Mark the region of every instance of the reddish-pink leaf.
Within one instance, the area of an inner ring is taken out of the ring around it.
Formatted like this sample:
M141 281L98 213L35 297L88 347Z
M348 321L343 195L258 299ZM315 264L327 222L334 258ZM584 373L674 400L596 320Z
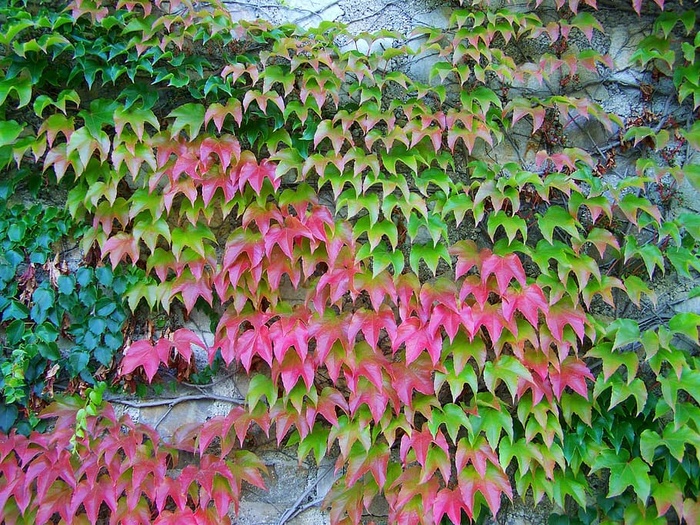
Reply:
M308 391L313 385L316 368L311 358L307 358L302 361L295 352L287 352L281 362L276 361L271 364L272 368L272 375L275 382L281 376L283 385L286 392L290 392L294 387L301 376L304 381Z
M359 386L354 393L350 394L348 402L350 413L354 415L362 404L366 404L369 408L373 419L378 424L386 410L390 400L389 391L391 389L385 387L380 390L376 388L373 384L366 380L358 382Z
M506 290L512 278L516 279L523 288L527 283L524 269L520 260L516 254L509 254L505 256L500 256L495 254L491 254L483 259L481 270L482 281L485 282L489 275L495 274L499 291L502 295Z
M434 367L427 356L421 355L410 367L400 362L392 363L389 369L389 373L392 379L392 385L402 403L411 408L413 395L414 390L426 395L435 395L433 376Z
M202 341L194 332L185 328L180 328L173 333L172 336L173 345L176 351L187 361L189 361L192 355L192 346L196 346L202 349L206 349L206 345Z
M161 360L153 346L148 340L140 340L135 342L125 349L125 353L120 366L119 376L123 376L131 373L140 366L142 366L149 382L151 382L158 370Z
M365 309L360 309L355 312L348 326L347 331L348 340L352 343L360 330L363 333L365 340L373 349L377 347L381 330L384 329L391 339L395 338L397 329L393 311L388 306L384 306L377 312Z
M172 294L171 297L180 292L185 307L188 313L192 311L198 299L203 298L211 307L213 300L213 293L210 275L207 273L198 279L194 276L184 274L173 282Z
M107 240L102 248L102 252L103 256L109 254L110 262L113 268L128 255L131 259L133 266L139 261L139 251L138 242L133 235L122 232L121 231Z
M332 313L321 317L315 316L310 319L309 324L309 335L315 339L316 343L316 350L315 355L317 367L323 365L334 343L338 341L346 351L350 347L347 337L347 331L346 327L349 320L349 315L345 314L337 315Z
M458 473L458 484L466 506L473 511L474 505L474 498L476 491L481 492L485 499L493 515L496 516L500 507L501 497L504 493L512 500L512 490L507 475L500 469L490 465L487 469L487 476L483 477L474 469L469 467L464 469Z
M546 316L546 323L550 330L552 335L558 342L562 342L564 326L568 324L575 332L579 339L583 340L585 327L587 320L585 315L581 310L572 308L571 306L565 305L560 302L550 307L549 312Z
M449 250L450 254L457 256L457 262L455 268L455 277L459 278L467 273L473 267L481 268L482 257L476 244L472 241L461 241L451 246Z
M337 425L338 423L337 408L347 414L349 409L346 399L338 390L332 387L325 387L319 396L317 403L317 407L318 413L322 415L331 425Z
M550 371L549 375L554 393L557 398L561 398L561 394L567 386L583 397L588 399L588 388L586 383L586 379L593 381L594 377L584 362L578 358L573 356L569 356L559 365L558 369L554 366L550 366Z
M437 493L433 503L433 517L435 525L439 525L442 521L443 516L446 514L452 523L462 523L461 512L463 508L466 512L470 520L473 516L472 511L465 503L461 492L457 489L452 490L448 488L444 488Z
M259 164L254 161L249 161L241 164L237 167L239 180L239 190L243 191L245 183L248 182L255 192L259 194L262 188L263 183L265 179L269 180L276 191L279 188L280 182L279 178L277 177L275 164L264 158Z
M437 364L440 358L442 347L442 340L435 335L431 334L427 326L422 323L418 317L411 317L399 325L396 336L392 342L393 351L396 352L401 344L405 343L406 357L406 364L409 364L416 360L423 350L427 350L432 360L433 365Z
M538 308L546 316L549 311L549 306L547 301L541 288L535 284L531 284L522 288L519 292L508 289L503 295L503 313L505 318L508 322L512 321L515 310L518 310L528 321L535 328L539 325L538 314Z
M251 366L253 357L257 355L263 359L268 365L272 366L273 358L273 353L271 340L268 327L263 325L250 330L245 331L237 338L236 345L237 355L246 370L249 371Z
M294 347L301 360L305 360L308 352L308 345L309 335L307 325L309 312L298 311L301 315L284 316L270 326L270 336L273 343L275 357L278 361L282 361L290 347Z

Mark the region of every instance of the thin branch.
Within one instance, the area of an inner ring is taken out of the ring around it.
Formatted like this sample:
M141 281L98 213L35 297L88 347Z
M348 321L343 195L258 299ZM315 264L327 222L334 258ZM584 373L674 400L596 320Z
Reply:
M310 485L299 497L292 506L287 509L280 517L275 525L283 525L302 512L313 506L320 504L324 497L322 497L303 505L301 504L309 495L317 487L321 480L325 478L333 469L333 467L329 466L322 475L317 477L315 482Z
M201 395L186 395L173 398L169 398L157 400L145 401L132 401L123 399L116 397L111 397L105 398L110 402L133 408L144 408L164 406L174 407L176 405L186 402L207 400L224 402L238 405L243 404L244 398L235 398L226 396L222 396L214 394L203 394Z

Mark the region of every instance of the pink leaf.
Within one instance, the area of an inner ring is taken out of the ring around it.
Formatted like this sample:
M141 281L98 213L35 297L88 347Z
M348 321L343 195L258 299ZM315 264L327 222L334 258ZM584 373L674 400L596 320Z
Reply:
M132 265L136 265L139 259L139 249L138 242L133 235L122 232L120 232L106 241L102 248L103 256L109 253L110 262L113 268L128 255L131 259Z
M131 373L141 365L150 383L158 370L161 360L152 344L147 340L139 340L127 347L120 366L119 376L123 376Z

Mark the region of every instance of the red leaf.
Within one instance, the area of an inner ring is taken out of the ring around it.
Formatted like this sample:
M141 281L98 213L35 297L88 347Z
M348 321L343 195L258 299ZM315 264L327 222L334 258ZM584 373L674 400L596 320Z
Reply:
M273 356L272 345L268 327L263 325L251 330L244 331L237 339L235 347L237 355L246 370L250 371L253 357L257 355L263 359L268 365L272 366Z
M238 160L241 155L241 146L238 140L233 135L224 135L216 138L207 137L201 142L199 154L202 161L205 165L205 171L209 171L210 155L215 154L219 157L222 173L229 169L232 159Z
M431 358L433 365L437 364L440 358L442 347L442 340L434 334L433 336L424 324L416 317L411 317L399 325L395 339L391 342L394 354L400 345L405 343L407 365L415 361L423 350L427 350Z
M317 311L322 312L325 310L325 300L320 292L328 285L329 290L329 296L331 304L337 303L347 291L357 292L354 286L354 276L358 273L358 269L353 265L348 265L341 267L335 267L328 271L319 278L316 297L314 299L314 305Z
M481 268L481 262L483 258L480 253L478 248L473 241L461 241L451 246L449 250L449 254L457 256L457 262L455 268L455 277L459 278L467 273L473 267Z
M369 295L373 310L378 311L387 297L395 304L397 301L397 291L392 276L387 272L382 272L374 278L371 272L359 273L355 276L355 289L366 291Z
M314 236L296 217L286 217L284 224L272 225L264 237L265 252L268 258L270 257L273 245L278 245L284 254L290 259L294 259L294 246L298 243L297 239L304 237L313 240Z
M208 273L198 279L191 275L184 274L173 282L172 294L171 297L178 293L181 293L182 299L187 312L191 312L199 298L202 298L211 306L213 302L213 293L211 279Z
M489 466L487 470L487 475L483 477L473 468L466 468L458 473L458 484L469 515L473 512L474 504L474 498L476 491L481 492L485 499L493 515L496 516L500 507L501 497L504 493L512 500L512 490L508 478L500 468Z
M270 336L273 343L274 353L275 357L278 361L282 361L290 347L294 347L300 359L305 361L308 351L309 330L307 326L309 313L308 310L298 310L294 315L282 317L270 327Z
M388 388L377 389L374 385L362 377L358 383L358 387L355 392L351 393L348 403L351 416L355 414L362 404L366 404L369 408L373 419L375 423L379 423L387 408L390 398Z
M147 340L140 340L135 342L125 349L125 353L120 366L119 375L123 376L131 373L140 366L142 366L149 382L151 382L158 370L161 360L152 344Z
M471 508L467 507L459 490L452 490L444 488L437 493L433 503L433 518L436 525L440 524L444 515L447 515L452 523L462 523L461 512L463 508L466 512L470 520L473 516Z
M573 308L560 302L550 307L549 312L546 316L546 323L550 330L552 335L558 342L562 342L564 326L568 324L574 331L579 339L583 340L585 332L585 326L587 322L586 316L581 310Z
M127 255L130 257L133 265L137 263L139 259L139 250L138 241L130 234L120 232L107 240L102 248L103 257L109 253L110 262L113 268Z
M444 328L449 340L453 341L462 323L462 318L458 312L444 305L440 304L435 306L429 318L428 327L430 334L433 338L441 338L440 328Z
M279 189L280 181L276 173L276 166L267 159L263 159L258 165L254 160L243 163L237 167L239 182L239 190L243 191L246 181L250 185L257 194L260 194L264 180L269 179L272 185L275 190Z
M393 311L388 306L384 306L377 312L365 309L358 309L353 315L347 329L348 342L354 342L356 336L359 331L363 333L365 340L373 349L377 348L380 332L383 328L392 340L395 338L397 329Z
M495 345L500 338L505 322L501 312L501 308L499 304L494 305L486 303L481 309L474 307L472 310L476 330L481 326L485 327L490 337L493 344Z
M570 356L561 363L558 371L554 366L550 366L550 372L549 376L551 381L554 393L557 398L561 398L561 394L567 386L586 399L588 398L588 388L586 383L586 379L593 381L594 377L584 362L578 358Z
M196 346L202 349L207 349L206 345L202 341L194 332L185 328L180 328L173 333L172 336L173 345L176 351L187 361L189 361L192 355L192 345Z
M317 403L317 407L318 413L322 415L331 425L337 426L338 422L337 411L338 408L347 414L349 409L346 399L338 390L332 387L325 387L319 396Z
M302 361L296 353L291 352L287 352L281 362L276 361L271 364L272 368L272 375L275 382L281 376L283 385L286 392L290 392L294 387L300 377L302 377L307 389L311 389L313 385L316 368L311 358L308 358Z
M491 254L483 259L481 270L482 281L485 282L490 274L495 274L499 291L502 295L506 290L512 278L515 278L520 284L522 288L527 285L525 272L522 264L516 254L509 254L505 256L500 256L495 254Z
M455 464L457 472L461 472L470 463L473 465L477 472L482 478L486 476L487 462L488 461L498 468L500 464L499 459L495 452L481 434L475 443L471 444L464 438L459 440L455 457Z
M334 343L338 341L347 352L349 345L346 328L348 321L349 315L345 314L337 315L331 312L329 315L325 315L321 318L314 316L309 322L308 328L309 332L309 336L314 338L316 342L316 350L315 355L317 367L323 365Z
M517 308L533 327L537 328L539 324L538 315L538 308L546 316L549 311L549 305L540 287L535 284L524 287L518 292L507 290L503 297L503 313L505 318L508 322L512 321L514 312Z
M433 367L427 356L420 356L410 367L400 362L392 363L389 369L389 373L392 378L392 386L396 392L401 402L412 409L413 390L430 396L435 394L433 376Z

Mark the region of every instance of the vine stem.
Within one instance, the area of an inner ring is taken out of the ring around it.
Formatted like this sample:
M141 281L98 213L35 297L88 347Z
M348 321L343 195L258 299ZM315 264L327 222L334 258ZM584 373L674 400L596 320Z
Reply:
M169 398L158 400L144 401L140 402L123 399L116 397L109 397L104 399L110 402L133 408L144 408L164 406L174 407L174 406L185 402L206 400L226 402L232 404L240 405L244 403L244 399L218 395L214 394L202 394L198 395L185 395L173 398Z
M302 493L292 506L285 510L278 520L276 525L283 525L295 517L302 512L314 506L318 505L323 501L323 497L318 498L306 504L301 504L326 476L333 470L333 466L330 466Z

